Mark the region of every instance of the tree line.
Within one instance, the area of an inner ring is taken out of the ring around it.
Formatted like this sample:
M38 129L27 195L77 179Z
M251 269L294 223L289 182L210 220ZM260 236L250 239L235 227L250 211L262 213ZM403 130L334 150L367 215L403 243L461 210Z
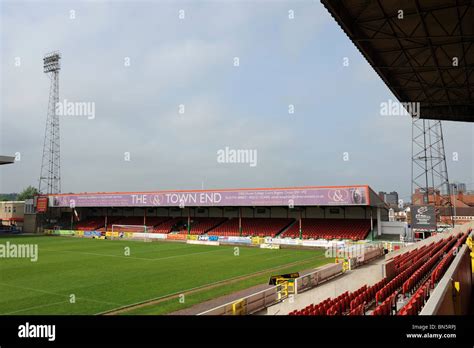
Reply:
M26 187L24 190L19 193L8 193L0 194L0 201L22 201L33 198L33 197L39 193L37 188L34 187L30 185L30 186Z

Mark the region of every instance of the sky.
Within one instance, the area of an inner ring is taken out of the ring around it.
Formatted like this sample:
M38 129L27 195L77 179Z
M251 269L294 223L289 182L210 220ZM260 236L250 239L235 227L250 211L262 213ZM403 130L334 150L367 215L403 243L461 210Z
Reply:
M173 189L306 186L368 184L376 191L398 191L402 199L408 200L411 187L411 119L407 116L381 116L380 104L396 99L318 0L288 1L215 1L0 1L0 8L0 113L0 155L17 155L17 163L0 168L0 192L18 192L29 185L38 186L50 82L42 67L44 53L61 51L60 102L83 103L94 107L94 115L60 115L62 192L143 191ZM471 123L443 122L449 180L467 183L474 190L474 129ZM257 153L257 164L218 162L218 151L226 150L248 150Z

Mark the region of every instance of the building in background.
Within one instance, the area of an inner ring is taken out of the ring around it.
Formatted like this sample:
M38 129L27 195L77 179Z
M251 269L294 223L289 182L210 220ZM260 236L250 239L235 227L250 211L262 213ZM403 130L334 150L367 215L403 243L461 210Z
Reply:
M474 193L465 190L465 184L462 190L451 191L451 198L454 208L461 208L474 207ZM412 204L419 204L417 205L426 204L433 204L436 206L441 206L442 198L447 196L443 194L438 190L434 191L431 187L428 193L428 202L424 202L424 194L417 188L412 196Z
M466 184L464 183L450 183L450 191L453 195L454 194L457 192L467 193Z
M415 205L423 205L428 204L430 205L441 206L442 198L444 195L438 190L434 190L432 187L428 188L428 192L427 196L420 188L415 189L415 193L412 194L412 204Z
M15 227L22 229L24 220L24 213L25 201L2 201L0 204L0 222L1 226L4 226L8 228Z
M394 191L388 193L381 191L380 191L378 195L385 203L391 206L398 206L398 202L399 198L398 197L398 193Z
M34 199L27 199L29 200L25 200L24 215L23 232L28 233L35 233L36 231L36 217L37 217L34 205Z
M470 192L466 190L466 186L464 183L452 184L449 187L456 189L451 191L451 200L453 208L451 213L451 208L442 206L441 202L446 195L437 190L429 189L427 205L428 204L437 206L437 216L439 221L448 225L452 223L452 219L454 219L455 224L461 224L472 221L474 220L474 192ZM412 196L412 201L414 205L424 205L424 195L418 188ZM451 218L452 214L455 218Z

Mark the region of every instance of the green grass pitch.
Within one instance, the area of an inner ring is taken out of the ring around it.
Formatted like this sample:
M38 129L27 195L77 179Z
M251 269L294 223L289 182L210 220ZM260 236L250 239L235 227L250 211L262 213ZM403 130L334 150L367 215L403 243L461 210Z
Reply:
M164 314L191 306L197 303L268 281L269 275L312 268L333 261L324 257L323 250L305 250L287 249L275 250L241 247L236 257L234 246L209 246L167 242L153 242L149 243L137 241L84 239L65 237L0 237L0 243L38 244L38 262L17 258L0 258L0 315L73 314L95 314L152 299L163 298L175 294L185 294L184 299L173 298L154 305L134 309L124 314ZM252 275L238 282L225 282L209 289L204 286L246 275ZM197 287L204 287L201 291L194 292L187 295L187 291ZM131 255L124 255L128 249Z

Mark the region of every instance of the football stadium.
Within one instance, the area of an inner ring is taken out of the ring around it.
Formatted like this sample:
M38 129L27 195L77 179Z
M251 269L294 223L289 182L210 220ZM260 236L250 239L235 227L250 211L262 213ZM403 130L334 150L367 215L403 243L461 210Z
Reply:
M471 273L470 253L472 224L465 224L414 243L381 240L383 221L387 219L387 206L369 186L316 187L103 193L60 194L38 197L36 205L42 214L38 216L53 224L38 227L42 236L20 235L8 240L12 243L37 245L42 259L8 259L2 263L2 314L174 314L230 315L258 313L300 315L418 315L427 305L430 314L468 314L471 293L467 291L461 296L453 298L450 279L456 274L460 278ZM339 295L322 298L329 292L325 285L338 287ZM461 287L467 290L471 285L467 276ZM444 288L442 293L434 291L440 283ZM31 288L32 278L39 288Z
M59 72L65 75L67 96L80 90L71 83L67 62L76 59L54 50L42 57L43 71L50 79L48 110L41 157L15 150L37 141L25 138L22 145L11 146L12 120L4 118L6 136L1 148L0 181L17 185L39 179L30 167L42 165L38 185L25 194L9 194L15 190L2 183L0 199L0 319L39 322L40 318L75 317L84 329L90 327L78 320L100 316L101 320L151 320L157 316L169 318L195 317L190 330L215 317L280 318L287 325L301 325L302 320L362 319L401 320L396 324L415 323L413 327L403 327L401 333L416 332L415 324L426 318L447 318L425 343L443 331L443 342L452 343L456 337L454 320L474 315L474 193L452 177L474 181L473 135L474 107L474 3L468 0L404 1L322 0L316 5L267 4L296 22L303 10L317 5L326 25L318 35L330 35L336 51L349 46L363 62L368 70L356 74L369 74L397 101L381 102L372 90L347 108L356 110L372 99L383 117L400 116L413 137L397 140L411 147L411 157L393 150L392 155L408 158L408 164L399 164L377 148L389 145L396 126L376 122L365 132L358 127L342 132L343 122L333 115L320 116L313 131L299 118L298 133L286 132L286 125L266 120L254 134L245 127L222 131L213 115L231 112L205 108L212 102L201 104L203 120L138 119L123 127L120 111L135 115L134 105L158 104L131 73L119 81L131 80L132 90L105 97L110 105L99 105L97 111L118 115L116 120L95 120L95 106L59 100ZM218 65L218 49L211 45L205 49L216 69L186 85L186 78L198 73L194 69L175 70L165 66L180 61L179 54L167 45L167 51L141 60L132 55L123 58L126 70L137 61L154 78L150 63L162 64L164 78L176 75L176 86L156 91L160 103L167 98L178 105L178 114L185 115L185 107L172 93L189 90L197 96L204 80L212 85L215 75L230 73ZM283 142L269 157L263 145L258 162L271 167L270 171L256 172L257 150L231 150L225 143L217 152L217 164L230 170L203 169L209 145L204 138L243 139L241 144L252 144L252 139ZM253 3L217 4L196 5L149 3L136 6L141 10L175 11L178 20L195 21L207 9L235 8L240 26ZM234 75L222 84L239 84L240 89L229 88L232 97L240 93L255 97L261 80L240 82ZM375 190L386 180L407 187L408 197ZM342 152L343 164L327 165L341 140L353 153ZM67 15L79 25L84 9L98 9L97 4L79 5ZM325 82L317 103L324 103L329 94L347 88ZM79 123L87 118L105 127L90 135ZM234 69L257 69L246 65L247 56L231 58ZM468 137L448 137L444 129L467 129ZM290 134L307 143L284 151ZM100 94L113 86L99 81L88 92ZM107 167L108 157L120 157L125 150L123 164ZM184 55L193 56L195 42L185 40ZM28 128L27 134L44 134L18 119L18 128ZM126 13L134 4L107 4ZM16 12L14 5L2 6L2 17ZM333 325L335 332L343 325L348 331L355 328L350 321ZM42 107L35 96L20 106ZM366 157L353 155L358 138ZM212 31L190 33L193 29L183 35L221 35ZM327 137L330 142L313 146L312 139ZM32 62L26 67L15 57L16 67L29 71ZM268 63L271 71L285 68L279 63ZM301 102L299 108L314 111L311 103ZM237 112L251 114L251 102ZM206 175L223 185L203 183ZM19 329L18 337L38 337L32 330L28 336ZM297 63L299 53L291 53L289 60ZM297 85L304 73L287 82ZM458 331L457 340L473 336ZM395 167L382 168L387 158ZM166 137L172 128L177 130L173 138ZM101 76L100 68L86 68ZM289 104L288 113L293 114L296 106ZM202 181L201 189L188 185ZM60 143L75 142L60 150ZM322 58L313 64L329 64ZM87 143L98 144L92 152ZM352 94L366 87L353 87ZM10 105L1 109L17 112ZM139 134L160 134L153 138ZM128 38L124 45L135 46ZM8 72L8 81L16 79Z
M267 293L269 303L290 293L286 290L265 285L272 274L288 274L311 269L334 262L335 257L325 257L325 248L333 244L333 240L349 241L355 245L361 240L377 238L377 220L387 215L384 202L367 186L347 187L313 187L270 189L247 189L208 191L175 191L80 194L74 195L63 194L38 197L36 207L44 210L44 215L38 215L56 223L43 228L43 235L56 238L34 237L21 237L21 243L37 243L40 251L49 255L44 274L52 267L56 270L49 279L40 271L41 283L50 284L51 294L39 293L29 299L18 298L18 290L24 289L31 297L30 289L16 281L18 261L14 261L2 271L5 287L5 314L19 313L30 314L67 314L71 308L67 294L75 294L74 314L122 313L151 314L162 314L185 308L204 300L211 300L219 294L230 295L238 290L249 292L248 288L273 288ZM70 263L77 264L77 271L92 276L84 293L71 283L69 290L65 278L77 279L79 274L71 273ZM130 288L120 285L124 292L109 294L102 286L111 287L110 276L119 284L130 284ZM22 307L8 296L13 288L15 298L45 305ZM110 272L117 267L128 269L130 259L134 260L133 272ZM96 274L83 264L84 259L98 265ZM176 275L168 286L157 285L169 277L170 272ZM50 297L57 292L58 303L51 304ZM58 285L55 279L60 280L61 287L66 286L63 293L57 291ZM130 276L144 279L140 287ZM58 276L62 266L68 275ZM58 264L70 259L64 266ZM156 287L151 285L153 280L157 282ZM179 303L179 296L186 300ZM116 297L117 301L106 301Z

